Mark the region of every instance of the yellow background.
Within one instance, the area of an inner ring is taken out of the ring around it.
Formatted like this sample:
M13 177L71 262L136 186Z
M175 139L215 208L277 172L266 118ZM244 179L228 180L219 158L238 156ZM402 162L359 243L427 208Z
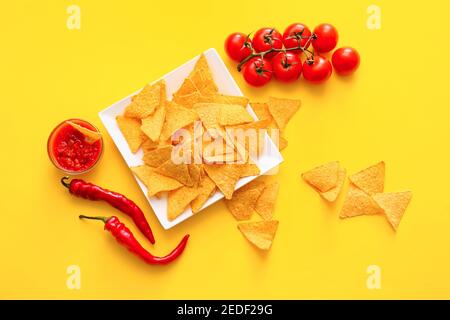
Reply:
M382 11L381 30L369 30L366 26L368 1L225 1L122 1L70 1L7 1L0 12L2 118L0 128L2 143L0 195L1 231L0 298L334 298L450 298L450 200L448 187L450 179L449 46L448 42L450 2L429 0L426 5L404 1L375 1ZM96 113L147 83L158 78L211 46L217 49L245 94L253 100L264 101L269 95L301 99L304 104L287 128L288 147L283 153L285 160L276 178L281 184L275 217L281 222L272 249L267 253L260 252L250 245L236 228L236 222L220 202L168 232L162 229L109 136L105 140L105 152L99 167L84 178L126 194L144 208L158 242L153 248L144 243L153 253L162 254L173 248L185 232L192 234L187 250L177 262L165 267L148 266L117 245L100 223L78 221L78 214L122 215L106 205L73 198L59 183L60 174L49 162L46 151L47 138L54 125L67 118L78 117L91 121L103 129ZM289 85L273 83L262 89L249 88L223 52L223 40L233 31L250 32L264 26L275 26L281 30L296 20L312 27L322 22L332 22L340 32L339 45L351 45L359 50L363 61L356 75L346 79L335 76L323 86L313 87L302 81ZM396 235L383 217L362 217L341 220L337 217L348 185L335 204L328 205L300 179L300 172L330 160L340 160L350 174L383 159L387 165L385 190L390 191L412 190L415 195ZM81 7L81 30L68 30L66 7L75 3ZM66 267L77 264L81 269L81 290L67 290ZM381 290L367 290L367 265L381 266Z

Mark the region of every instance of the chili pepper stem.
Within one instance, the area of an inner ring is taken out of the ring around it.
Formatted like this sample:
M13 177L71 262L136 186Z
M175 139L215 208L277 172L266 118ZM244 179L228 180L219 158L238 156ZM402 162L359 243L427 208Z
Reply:
M69 184L66 180L70 179L69 178L69 176L65 176L61 178L61 182L63 185L64 186L67 188L70 188L70 182Z
M106 224L109 219L109 217L99 216L93 216L79 215L79 218L82 219L83 219L100 220L104 222L104 224L105 222Z

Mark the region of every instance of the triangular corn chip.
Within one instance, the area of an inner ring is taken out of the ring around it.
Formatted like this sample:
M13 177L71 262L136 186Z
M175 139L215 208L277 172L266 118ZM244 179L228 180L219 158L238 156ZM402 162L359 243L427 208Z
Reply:
M157 148L158 146L158 142L155 142L148 138L146 138L142 144L141 147L143 151L144 155L150 151L151 151Z
M244 107L240 105L221 105L218 117L219 124L223 126L229 126L242 124L255 121L252 117Z
M375 201L384 211L388 220L395 231L397 230L401 220L412 197L412 191L405 191L407 192L383 193L374 194L373 197Z
M143 159L144 162L148 165L152 167L158 167L167 161L171 159L173 147L172 145L165 145L152 150L145 153Z
M237 190L233 195L232 199L228 200L225 200L225 203L230 212L235 218L237 220L248 220L251 218L255 211L254 209L258 198L260 197L261 193L265 187L265 183L255 180Z
M199 103L212 103L227 104L231 104L240 105L244 107L248 105L249 101L246 97L240 96L231 96L220 94L213 94L215 95L200 96L198 100Z
M66 123L67 123L82 134L85 138L86 142L90 143L91 144L101 139L102 136L100 132L91 130L87 128L72 121L66 121Z
M337 198L341 191L344 183L346 174L346 170L340 166L339 170L338 175L337 185L333 188L325 192L319 192L320 195L326 200L330 202L334 202Z
M226 199L231 199L237 182L240 177L241 173L241 168L233 164L216 164L212 165L206 164L205 163L204 168L209 177L211 178L219 189L224 195Z
M161 82L158 82L152 85L147 84L132 100L132 102L127 107L124 114L126 117L142 119L147 117L152 114L155 110L160 104L161 100Z
M167 208L167 216L169 221L172 221L185 211L193 199L194 200L198 195L198 188L184 186L176 190L171 191L168 193Z
M382 161L357 173L350 176L349 179L353 184L365 192L370 195L377 193L382 193L384 188L385 174L385 165L384 161Z
M207 129L221 129L218 119L222 104L214 103L196 103L193 108L197 113L203 125Z
M191 181L192 181L193 186L198 186L201 181L202 175L202 169L203 171L201 164L190 163L192 164L188 164L188 169Z
M241 177L256 176L260 174L260 170L256 164L250 163L246 163L244 164L235 164L236 166L240 166L241 168Z
M216 189L216 185L215 184L207 175L203 175L198 188L198 195L191 203L191 208L193 212L194 213L195 213L199 212L208 199L213 195Z
M238 228L247 239L253 244L260 249L264 250L268 250L271 246L277 230L279 222L275 220L269 221L263 221L255 222L239 223Z
M320 192L325 192L337 186L338 178L338 174L340 166L338 161L333 161L335 162L330 162L320 166L314 168L302 174L302 178L309 184L315 188Z
M255 210L264 220L268 220L272 219L276 201L278 194L279 188L279 184L277 181L266 186L257 200L255 206Z
M144 165L143 166L133 167L131 169L136 176L145 184L148 190L148 196L151 197L161 192L173 190L180 188L182 184L176 180L159 174L155 172L153 168L148 166Z
M141 130L153 141L158 141L161 133L165 118L166 113L166 109L164 104L160 105L153 114L143 119L142 120Z
M261 120L265 120L270 119L268 120L273 120L272 116L269 111L267 103L250 103L252 109L255 113L258 119Z
M284 99L269 97L268 102L268 109L280 130L284 130L287 124L292 117L299 109L301 104L300 100Z
M279 137L278 144L279 151L283 150L284 149L288 146L288 142L285 138L281 137Z
M160 138L163 142L170 138L172 134L176 132L179 129L187 126L195 121L198 117L197 113L189 109L176 104L176 103L171 102L167 107L165 120L163 128L161 134Z
M368 215L383 214L384 212L382 208L366 193L354 185L350 184L349 190L340 213L340 218L344 218L357 216L362 215Z
M204 54L201 54L189 76L192 81L198 90L203 95L211 95L217 93L218 91L217 87L213 79L212 74L205 56Z
M158 167L156 168L155 172L160 174L174 179L180 182L184 185L189 186L193 186L193 182L189 173L188 165L184 163L179 164L175 164L171 159L169 159Z
M124 117L125 116L117 116L116 119L118 126L122 133L129 146L130 150L134 153L138 151L145 138L144 134L140 128L141 124L141 121L137 119Z

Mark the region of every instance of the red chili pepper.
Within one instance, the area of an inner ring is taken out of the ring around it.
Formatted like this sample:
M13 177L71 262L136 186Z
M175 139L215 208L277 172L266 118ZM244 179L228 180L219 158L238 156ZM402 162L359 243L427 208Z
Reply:
M105 229L111 232L111 233L121 245L125 246L129 251L135 254L141 258L149 264L167 264L171 262L181 255L185 248L190 234L185 235L178 245L172 252L167 255L163 257L158 257L153 255L143 248L133 235L131 231L122 223L119 220L116 216L108 217L93 217L82 215L78 217L81 219L85 218L87 219L102 220L105 224Z
M69 184L65 181L70 178L66 176L61 179L61 183L68 188L71 194L86 199L96 201L104 201L108 203L112 206L131 217L134 222L139 229L149 240L152 244L156 243L151 229L142 211L134 202L123 195L100 187L96 185L86 182L80 179L73 179Z

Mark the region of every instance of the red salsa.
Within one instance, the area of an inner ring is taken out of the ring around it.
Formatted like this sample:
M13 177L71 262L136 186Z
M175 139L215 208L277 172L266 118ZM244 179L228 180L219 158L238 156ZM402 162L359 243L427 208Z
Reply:
M67 122L62 122L52 133L49 139L48 149L50 157L57 167L60 167L60 169L72 172L83 172L88 170L94 166L100 158L102 150L102 139L89 143L85 136L79 131ZM72 119L71 121L87 129L97 132L96 128L87 122L77 119Z

